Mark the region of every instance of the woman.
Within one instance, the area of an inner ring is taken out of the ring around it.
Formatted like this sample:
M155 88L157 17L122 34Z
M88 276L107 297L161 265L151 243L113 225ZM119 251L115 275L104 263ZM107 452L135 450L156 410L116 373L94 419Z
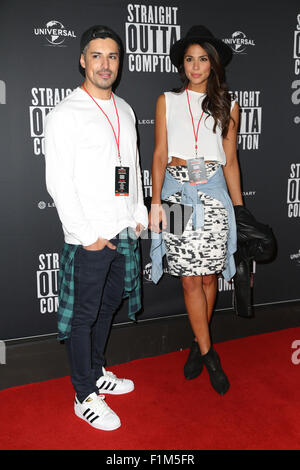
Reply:
M203 26L193 26L185 37L171 46L170 57L172 62L178 69L183 84L179 90L164 93L157 99L155 129L155 146L152 170L153 191L151 209L149 216L149 227L153 232L161 233L161 223L163 228L162 237L168 263L168 273L181 277L186 307L195 338L184 368L185 378L191 379L200 375L204 364L208 370L212 387L223 396L228 390L230 385L228 379L221 366L219 358L211 343L209 331L209 325L217 293L217 274L222 273L226 280L230 280L235 272L233 254L236 249L236 229L233 205L242 205L240 177L236 148L239 113L238 104L231 98L224 80L224 67L232 56L232 50ZM181 235L167 231L167 219L162 204L164 202L193 206L193 213ZM152 256L156 248L152 243Z

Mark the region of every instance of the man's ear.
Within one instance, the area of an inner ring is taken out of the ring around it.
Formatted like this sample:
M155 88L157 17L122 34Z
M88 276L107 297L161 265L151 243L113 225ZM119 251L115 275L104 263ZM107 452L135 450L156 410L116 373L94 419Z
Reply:
M85 58L83 54L81 54L80 59L80 64L83 69L85 69Z

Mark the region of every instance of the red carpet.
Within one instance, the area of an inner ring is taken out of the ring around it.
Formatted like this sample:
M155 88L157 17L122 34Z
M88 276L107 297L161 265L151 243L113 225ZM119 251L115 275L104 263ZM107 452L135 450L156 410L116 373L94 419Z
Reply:
M210 386L207 370L203 371L200 377L191 381L185 381L183 374L183 368L188 352L187 350L151 358L138 360L109 368L118 375L133 378L137 389L128 395L107 397L107 402L120 416L123 426L114 432L96 431L73 414L73 390L68 377L41 383L11 388L0 392L0 449L129 449L175 450L218 449L300 449L300 365L293 364L291 359L293 351L291 347L293 341L300 340L300 327L216 344L215 348L220 354L222 362L231 383L231 388L224 397L219 396Z

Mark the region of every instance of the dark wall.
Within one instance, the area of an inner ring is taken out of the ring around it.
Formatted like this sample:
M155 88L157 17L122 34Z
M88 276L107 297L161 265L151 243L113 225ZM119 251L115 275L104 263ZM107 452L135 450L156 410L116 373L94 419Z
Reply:
M171 66L168 56L170 44L184 35L193 24L204 24L217 36L230 44L234 52L233 60L227 69L227 79L230 89L237 95L241 110L241 120L239 136L239 157L242 174L245 204L259 220L272 226L278 241L278 256L272 263L254 265L254 304L260 304L299 299L300 251L299 223L300 217L300 161L299 157L300 93L300 9L297 0L287 2L257 1L246 2L234 1L197 2L188 0L133 2L117 0L102 1L54 0L50 2L2 0L0 8L0 151L0 212L1 216L0 245L1 268L0 273L0 338L6 339L56 333L57 279L59 256L63 241L61 228L53 201L46 191L44 174L43 131L44 117L55 104L83 81L78 69L80 34L92 24L107 24L118 32L124 41L125 53L122 78L116 92L130 103L137 115L141 162L145 195L151 195L151 165L154 142L154 114L156 99L161 93L178 85L177 72ZM185 310L179 280L166 274L156 287L149 279L149 240L142 240L144 310L138 318L143 319L182 314ZM220 278L216 311L232 306L232 287ZM115 317L115 323L128 322L126 301Z

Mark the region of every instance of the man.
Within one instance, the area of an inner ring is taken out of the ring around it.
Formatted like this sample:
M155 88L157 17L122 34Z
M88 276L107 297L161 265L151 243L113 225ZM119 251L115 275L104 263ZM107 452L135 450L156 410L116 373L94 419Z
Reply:
M58 318L60 339L64 339L67 347L71 371L71 380L76 393L74 406L75 414L97 429L112 430L121 426L119 417L108 407L101 393L123 394L134 390L132 380L120 379L104 369L104 352L111 325L113 315L119 306L124 295L124 285L128 296L135 294L139 297L139 259L137 239L142 229L147 226L147 210L144 204L138 155L134 112L125 101L112 93L112 87L118 76L122 50L121 40L110 28L95 25L82 34L80 45L80 63L85 73L85 81L53 109L46 118L45 129L46 180L47 188L55 203L63 228L65 240L59 275L59 305ZM131 319L140 307L139 299L129 298ZM130 238L126 235L131 231L136 235Z

